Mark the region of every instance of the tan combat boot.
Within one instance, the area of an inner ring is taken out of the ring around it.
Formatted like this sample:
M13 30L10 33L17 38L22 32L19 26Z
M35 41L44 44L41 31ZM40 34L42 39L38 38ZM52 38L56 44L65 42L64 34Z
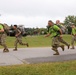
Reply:
M61 47L64 52L64 45L59 46Z
M29 47L28 43L26 43L26 46Z
M17 51L17 49L13 49L13 51Z
M4 49L3 52L9 52L9 50L8 49Z
M51 49L54 50L56 53L52 55L59 55L59 53L57 49L53 48Z
M75 47L73 45L71 49L75 49Z
M55 55L59 55L59 52L54 53L56 54L52 54Z
M70 43L68 46L68 50L70 47Z

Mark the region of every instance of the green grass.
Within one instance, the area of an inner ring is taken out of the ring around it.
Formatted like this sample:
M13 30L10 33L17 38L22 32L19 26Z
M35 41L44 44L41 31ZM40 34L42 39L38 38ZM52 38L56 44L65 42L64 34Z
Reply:
M45 47L50 46L51 41L50 38L46 38L43 36L31 36L33 37L30 36L28 37L23 37L23 42L28 42L31 48L32 47ZM7 42L8 47L14 47L14 45L15 37L7 37L6 44ZM18 47L26 47L24 46L18 45Z
M28 42L30 47L50 47L51 46L51 42L52 38L48 37L46 38L43 36L31 36L33 37L30 36L28 37L23 37L23 42ZM14 46L15 37L7 37L6 42L6 43L9 48L13 48ZM71 36L69 35L63 35L63 39L69 43L71 43ZM24 48L25 46L18 45L19 48L23 48L22 47ZM76 45L76 44L75 43L75 45Z
M59 62L53 63L49 63L39 64L25 65L27 64L23 65L9 66L4 67L0 67L0 75L76 75L76 61L71 61L67 62L63 62L57 63Z

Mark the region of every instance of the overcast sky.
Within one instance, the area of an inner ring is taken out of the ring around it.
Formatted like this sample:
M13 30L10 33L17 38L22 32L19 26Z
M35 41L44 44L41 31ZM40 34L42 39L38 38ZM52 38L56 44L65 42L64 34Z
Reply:
M63 22L66 16L71 15L76 15L76 0L0 0L0 14L1 14L0 18L0 22L10 24L8 25L15 24L22 24L26 26L24 27L46 27L48 19L49 20L53 20L54 22L58 19L62 21L60 22Z

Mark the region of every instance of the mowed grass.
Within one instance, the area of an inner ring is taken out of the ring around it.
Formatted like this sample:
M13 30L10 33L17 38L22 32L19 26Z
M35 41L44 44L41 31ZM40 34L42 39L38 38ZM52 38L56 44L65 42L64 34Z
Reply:
M24 42L22 43L28 43L29 45L29 47L46 47L51 45L51 39L50 38L46 38L43 36L26 36L28 37L23 37L22 41ZM8 47L14 47L15 37L7 37L6 44L7 42ZM19 49L20 47L24 47L23 48L27 46L22 46L18 44Z
M34 64L30 65L31 64L27 65L28 64L22 65L10 66L0 67L0 75L76 75L76 61L68 61L70 62L66 61L68 62L63 62L57 63L59 62L51 63L38 64Z
M59 62L47 63L33 64L28 64L20 65L8 66L0 67L0 75L76 75L76 59L75 61L71 61ZM23 42L25 42L25 41L29 43L30 47L50 47L51 45L51 38L49 37L45 38L44 36L31 36L33 37L29 36L27 37L23 37ZM9 48L13 48L14 46L15 37L7 37L7 38L6 42ZM71 43L71 36L69 35L63 35L63 38L66 42ZM26 46L22 46L18 45L18 48L23 47L23 48Z
M50 37L46 37L46 38L43 36L30 36L26 37L23 37L23 41L25 44L25 42L29 43L29 47L50 47L51 45L52 38ZM14 47L15 37L7 37L6 42L6 43L9 48L13 48ZM71 35L63 35L63 39L70 44L71 42ZM18 44L18 48L23 48L21 47L25 48L27 46L22 46ZM76 44L75 43L75 45L76 45ZM2 47L1 46L1 48L2 48Z

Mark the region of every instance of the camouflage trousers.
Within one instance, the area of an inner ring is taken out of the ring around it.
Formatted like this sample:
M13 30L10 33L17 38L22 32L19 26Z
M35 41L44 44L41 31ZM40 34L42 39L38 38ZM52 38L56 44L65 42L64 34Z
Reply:
M62 43L68 46L69 44L63 40L64 39L59 36L56 37L53 37L52 42L52 47L57 50L57 48L63 46L61 45L59 44Z
M74 43L76 40L76 36L72 36L72 42L71 40L72 47L74 47Z
M6 36L6 34L0 34L0 45L1 45L5 48L3 49L8 49L5 42Z
M58 39L58 37L53 37L52 42L52 48L53 48L57 50L57 49L60 45L60 43Z
M19 43L21 45L25 45L27 44L22 42L22 37L17 37L15 41L15 45L14 43L15 47L16 50L17 48L17 44Z

